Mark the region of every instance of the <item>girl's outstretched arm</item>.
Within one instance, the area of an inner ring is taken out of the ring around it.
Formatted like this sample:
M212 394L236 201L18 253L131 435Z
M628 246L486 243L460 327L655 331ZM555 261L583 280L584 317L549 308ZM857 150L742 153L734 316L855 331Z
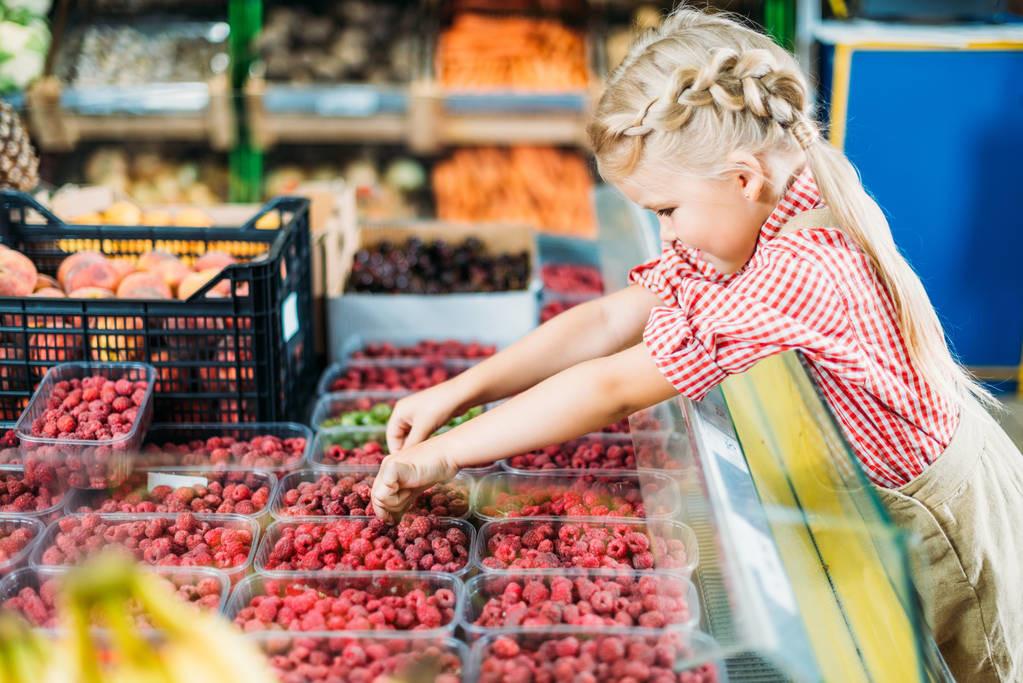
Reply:
M451 418L472 407L516 395L559 372L587 360L612 354L637 343L652 309L661 303L657 296L644 288L634 285L607 296L577 306L554 318L508 348L444 383L399 401L387 428L387 442L392 452L418 444Z
M571 439L599 429L637 411L677 395L677 391L664 377L653 362L645 345L639 344L612 356L583 362L559 373L492 410L446 433L388 456L375 479L372 496L375 512L384 519L397 519L419 491L438 482L450 479L460 468L486 465L500 459Z

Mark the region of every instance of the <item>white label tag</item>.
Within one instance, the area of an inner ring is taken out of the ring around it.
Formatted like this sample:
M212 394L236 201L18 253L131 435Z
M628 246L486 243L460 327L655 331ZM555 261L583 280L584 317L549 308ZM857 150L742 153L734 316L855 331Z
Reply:
M725 460L744 472L750 472L737 440L723 433L715 426L708 424L704 430L704 437L705 443L711 455Z
M188 475L182 475L159 472L147 472L147 489L150 493L158 486L168 486L174 489L185 487L204 486L208 486L208 481L205 477Z
M769 537L749 524L745 519L732 512L732 527L739 545L738 552L748 560L759 580L763 591L775 604L794 615L797 610L796 602L775 546Z
M282 330L285 342L290 341L299 330L300 326L297 309L297 293L293 292L287 297L282 305Z

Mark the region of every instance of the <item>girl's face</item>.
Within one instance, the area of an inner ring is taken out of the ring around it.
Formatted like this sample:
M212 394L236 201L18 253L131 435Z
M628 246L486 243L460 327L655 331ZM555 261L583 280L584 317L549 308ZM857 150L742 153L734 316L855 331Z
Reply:
M641 206L656 213L660 226L660 237L665 243L677 240L690 247L700 250L701 256L722 274L732 273L743 267L753 255L759 231L776 204L777 197L767 190L760 166L753 160L755 166L733 171L720 178L700 178L641 165L628 177L615 184L627 197Z

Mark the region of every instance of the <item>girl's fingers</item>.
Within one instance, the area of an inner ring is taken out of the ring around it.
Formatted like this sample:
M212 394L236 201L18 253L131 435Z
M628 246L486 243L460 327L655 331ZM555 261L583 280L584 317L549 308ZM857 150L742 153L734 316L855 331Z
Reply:
M425 440L431 434L435 431L434 426L431 422L420 417L412 426L404 440L403 447L408 448L415 446Z
M390 453L396 453L405 447L406 438L409 432L411 426L397 411L392 416L388 422L385 433L387 445Z

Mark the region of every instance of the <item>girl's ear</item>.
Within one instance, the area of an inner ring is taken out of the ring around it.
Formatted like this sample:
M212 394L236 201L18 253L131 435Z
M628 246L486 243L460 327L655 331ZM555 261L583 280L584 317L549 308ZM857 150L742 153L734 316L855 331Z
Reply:
M756 202L760 200L767 186L766 169L759 159L752 154L740 153L734 153L729 160L732 169L731 176L736 182L739 190L746 200Z

